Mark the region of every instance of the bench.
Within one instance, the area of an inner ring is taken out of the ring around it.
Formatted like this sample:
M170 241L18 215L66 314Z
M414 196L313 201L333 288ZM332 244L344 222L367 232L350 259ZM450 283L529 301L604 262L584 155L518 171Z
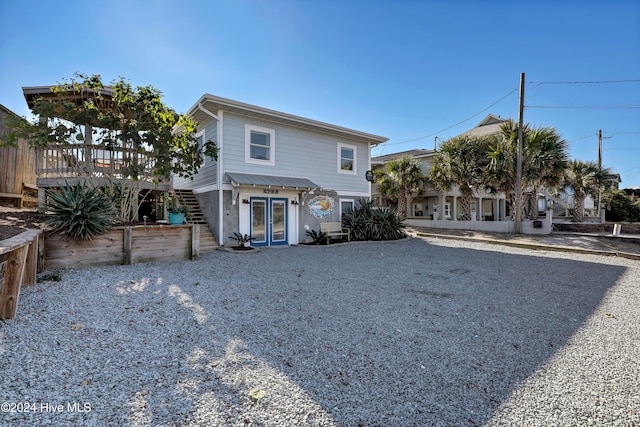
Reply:
M343 228L341 222L325 222L320 224L320 231L326 233L328 238L333 239L341 239L346 236L347 241L350 241L350 230Z

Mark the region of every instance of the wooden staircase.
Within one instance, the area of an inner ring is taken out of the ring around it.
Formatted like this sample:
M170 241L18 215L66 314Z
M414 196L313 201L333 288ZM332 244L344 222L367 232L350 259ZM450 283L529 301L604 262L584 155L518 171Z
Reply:
M195 196L191 190L175 190L175 194L181 202L189 207L190 211L189 215L187 217L187 223L196 224L200 224L200 252L211 252L215 250L219 247L218 243L211 230Z

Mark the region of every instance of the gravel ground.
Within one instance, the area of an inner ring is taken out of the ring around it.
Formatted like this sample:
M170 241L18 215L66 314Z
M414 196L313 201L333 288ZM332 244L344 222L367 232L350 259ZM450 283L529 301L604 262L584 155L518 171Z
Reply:
M618 258L530 250L470 242L412 238L397 242L266 249L256 253L206 253L200 260L62 271L62 282L45 282L22 290L17 319L0 323L0 394L2 426L72 425L95 426L305 426L601 425L640 426L640 262Z

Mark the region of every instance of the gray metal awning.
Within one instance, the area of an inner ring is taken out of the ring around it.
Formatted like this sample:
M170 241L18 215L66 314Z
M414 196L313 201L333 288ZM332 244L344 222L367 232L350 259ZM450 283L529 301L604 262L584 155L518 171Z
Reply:
M243 186L262 187L287 189L306 190L318 189L322 187L305 178L289 177L284 177L264 175L249 174L230 172L225 173L233 186Z

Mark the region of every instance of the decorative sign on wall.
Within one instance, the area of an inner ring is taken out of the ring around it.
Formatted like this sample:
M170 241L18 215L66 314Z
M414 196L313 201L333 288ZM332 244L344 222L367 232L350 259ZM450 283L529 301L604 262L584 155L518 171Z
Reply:
M321 219L331 214L333 210L334 206L334 199L330 197L320 195L315 197L309 201L308 205L311 213L315 217Z

